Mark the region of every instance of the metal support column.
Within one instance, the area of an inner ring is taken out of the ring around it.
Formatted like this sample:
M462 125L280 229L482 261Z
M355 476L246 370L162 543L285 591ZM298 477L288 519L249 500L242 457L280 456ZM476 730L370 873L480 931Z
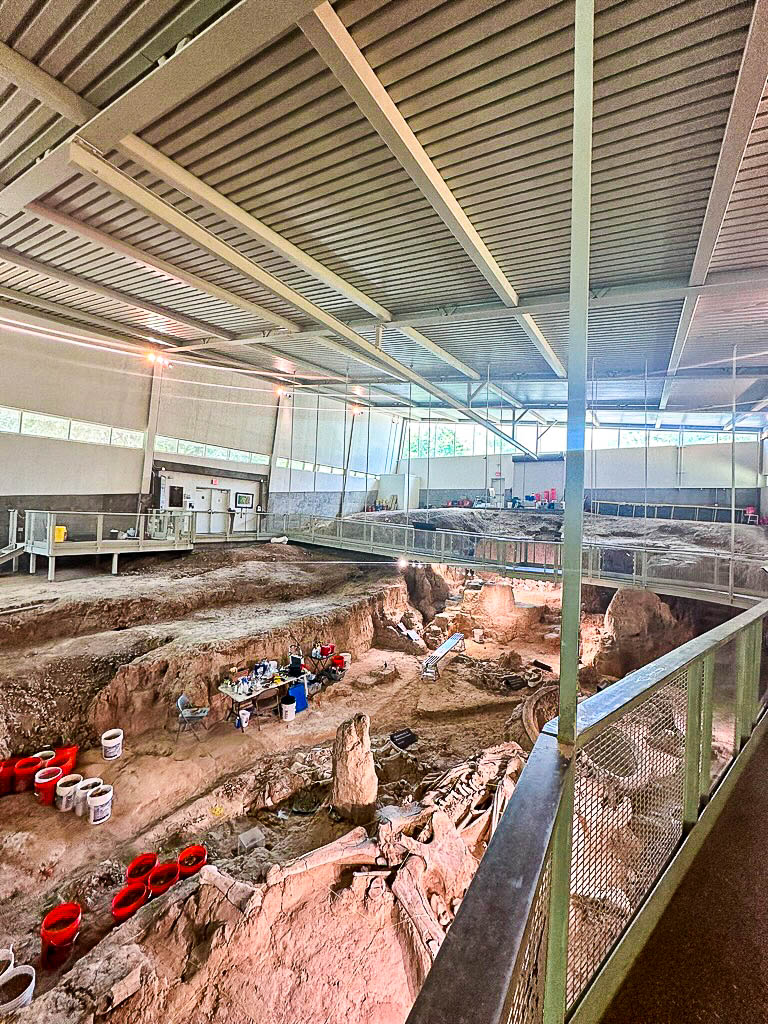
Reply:
M700 795L700 771L702 736L702 703L703 663L699 660L689 666L686 676L687 704L685 743L685 766L683 800L683 828L687 832L694 826L698 818ZM707 740L709 745L711 750L711 740Z
M576 0L575 9L573 108L574 112L570 255L567 426L567 444L562 562L562 619L560 648L559 745L562 754L572 758L562 799L552 853L548 948L543 1013L544 1024L561 1024L566 1014L568 958L568 921L571 866L571 843L579 656L585 457L586 383L589 285L594 24L594 0Z
M699 794L701 800L708 796L711 786L712 737L713 719L713 696L714 688L715 656L713 652L706 656L703 666L702 705L700 779Z

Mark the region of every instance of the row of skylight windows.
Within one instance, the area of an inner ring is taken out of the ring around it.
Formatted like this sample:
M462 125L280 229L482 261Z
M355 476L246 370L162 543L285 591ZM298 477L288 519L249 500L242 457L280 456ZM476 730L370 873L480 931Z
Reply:
M156 435L154 445L155 452L207 458L223 461L269 465L270 459L268 455L231 448L160 435Z
M30 411L4 407L0 407L0 432L13 433L60 440L141 449L144 444L144 432L102 424L72 419Z

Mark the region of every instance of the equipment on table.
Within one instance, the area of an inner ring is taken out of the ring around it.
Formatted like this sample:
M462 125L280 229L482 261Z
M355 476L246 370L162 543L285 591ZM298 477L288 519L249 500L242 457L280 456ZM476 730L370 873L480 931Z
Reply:
M423 661L422 666L421 678L437 679L439 676L439 665L442 659L449 653L454 650L458 653L465 651L465 638L463 633L458 632L453 634L445 641Z
M196 730L197 725L202 723L206 729L205 720L209 714L210 708L206 707L193 707L187 695L183 694L177 699L178 718L177 741L182 729L190 729L193 733L199 742L199 737Z
M345 653L335 654L336 647L334 643L322 643L317 640L312 643L310 661L312 665L312 678L315 683L326 681L330 683L340 680L348 668L351 661L351 654ZM312 692L318 692L313 687Z

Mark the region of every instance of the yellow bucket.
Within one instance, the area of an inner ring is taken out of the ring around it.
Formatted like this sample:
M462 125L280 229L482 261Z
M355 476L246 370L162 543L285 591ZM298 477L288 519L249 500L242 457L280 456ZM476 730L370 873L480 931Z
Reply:
M67 537L67 527L63 525L57 525L54 529L54 539L55 543L62 543L66 541Z

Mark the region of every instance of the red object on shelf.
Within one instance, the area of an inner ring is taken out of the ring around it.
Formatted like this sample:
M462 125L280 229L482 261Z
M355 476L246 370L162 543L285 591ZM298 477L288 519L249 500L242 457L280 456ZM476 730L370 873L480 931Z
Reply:
M199 871L207 862L207 850L205 846L201 845L192 845L181 852L178 859L180 877L184 878L189 877Z
M178 880L180 872L178 862L166 862L153 868L148 877L147 882L151 896L156 896L165 892Z
M111 911L115 921L121 922L132 916L147 900L149 896L149 890L144 882L133 882L123 887L112 900Z
M37 772L34 778L34 787L35 795L42 806L52 806L54 802L57 784L63 776L62 768L55 766L49 765Z
M7 795L11 792L13 788L14 772L15 766L21 758L11 758L0 761L0 796Z
M333 654L335 650L335 644L324 644L326 645L321 645L320 649L321 657L327 657Z
M76 765L76 761L79 750L79 745L73 745L54 748L56 756L54 760L57 765L60 764L59 758L66 757L67 761L66 765L62 765L63 775L73 774Z
M38 757L29 757L18 760L14 768L13 790L17 793L26 791L32 789L34 784L34 776L43 766L42 760Z
M145 884L150 873L157 865L159 860L158 854L153 852L149 852L138 855L129 865L126 871L126 883L135 883L139 882Z

